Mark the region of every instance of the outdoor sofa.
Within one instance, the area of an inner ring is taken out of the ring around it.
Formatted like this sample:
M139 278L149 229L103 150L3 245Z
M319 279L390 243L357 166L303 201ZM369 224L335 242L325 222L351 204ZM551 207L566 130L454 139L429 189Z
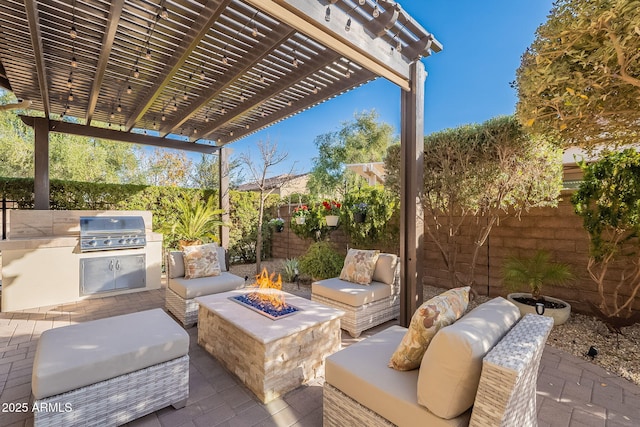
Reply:
M398 317L400 309L399 293L400 289L400 270L399 259L395 254L379 253L373 272L371 283L365 285L343 280L338 277L313 282L311 300L339 309L346 313L341 320L341 328L347 331L352 337L358 337L361 332Z
M517 308L503 298L497 298L478 307L451 325L438 330L427 348L418 370L400 371L388 367L389 360L408 329L398 326L391 327L328 357L325 363L325 381L323 391L323 417L325 426L365 425L370 426L406 426L423 425L432 427L445 426L537 426L536 405L536 384L539 365L545 342L553 325L552 318L529 314L520 320Z
M189 279L185 278L185 266L182 251L170 251L167 255L166 265L167 281L167 286L165 300L166 309L170 312L187 328L197 323L199 305L194 298L238 289L245 287L245 279L228 272L226 260L226 253L223 247L217 246L218 258L221 271L219 275Z

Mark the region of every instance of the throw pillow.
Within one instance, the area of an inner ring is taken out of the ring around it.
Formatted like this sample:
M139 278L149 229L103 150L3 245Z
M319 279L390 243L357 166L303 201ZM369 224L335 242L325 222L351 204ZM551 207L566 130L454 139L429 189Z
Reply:
M423 357L418 378L417 391L418 403L426 407L437 416L444 419L451 419L460 415L473 405L481 375L484 356L493 348L520 318L520 312L516 306L502 297L498 297L477 307L453 324L442 329L431 342Z
M206 244L204 245L187 246L183 250L183 255L185 267L185 279L192 279L201 277L218 276L221 272L220 265L218 259L217 244Z
M423 303L416 311L412 317L408 330L390 360L389 367L403 371L415 369L419 367L425 352L431 341L439 329L451 324L461 317L468 305L470 287L463 287L449 290Z
M380 253L378 250L367 250L349 249L340 275L340 279L351 282L363 285L367 285L371 283L372 278L376 263Z

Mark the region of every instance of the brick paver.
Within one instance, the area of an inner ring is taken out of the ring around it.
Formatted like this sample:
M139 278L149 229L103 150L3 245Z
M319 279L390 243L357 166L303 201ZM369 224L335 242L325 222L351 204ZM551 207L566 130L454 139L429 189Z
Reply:
M190 337L190 394L186 407L179 410L169 407L127 424L138 427L219 426L322 426L322 381L315 381L290 392L284 396L264 405L238 380L197 344L197 327L188 330ZM611 374L598 366L547 345L544 352L538 382L538 422L541 427L579 426L596 427L640 426L640 387L628 381ZM29 426L34 422L30 412L8 411L10 404L30 403L32 365L38 338L42 331L70 324L160 307L164 307L164 289L90 300L12 313L0 313L0 403L4 404L0 415L0 426ZM392 322L365 332L359 339L369 336L389 326ZM359 341L343 333L343 346Z

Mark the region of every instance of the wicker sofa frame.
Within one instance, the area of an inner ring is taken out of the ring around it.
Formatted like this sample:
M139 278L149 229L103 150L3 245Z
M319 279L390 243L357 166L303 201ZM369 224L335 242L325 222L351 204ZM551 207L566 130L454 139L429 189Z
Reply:
M181 357L67 392L34 401L34 426L112 426L121 425L170 405L177 409L185 406L189 391L189 355Z
M398 261L394 273L394 279L390 296L385 298L358 306L353 306L328 298L324 296L312 293L311 300L344 311L345 315L341 319L341 328L349 333L352 337L357 338L364 331L391 320L398 318L400 313L400 262Z
M536 402L536 386L539 366L545 343L553 325L551 318L529 314L519 321L484 358L480 382L473 407L469 427L488 426L512 426L537 427ZM326 381L323 387L323 426L366 425L376 427L385 427L395 425L371 409L364 406ZM379 369L388 369L385 365Z

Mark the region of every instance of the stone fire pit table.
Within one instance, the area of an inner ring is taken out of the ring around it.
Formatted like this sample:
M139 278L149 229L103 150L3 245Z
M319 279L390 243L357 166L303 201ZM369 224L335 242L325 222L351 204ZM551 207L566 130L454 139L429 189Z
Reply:
M272 320L228 298L248 293L254 290L243 289L196 298L199 304L198 323L198 344L233 372L264 404L309 381L324 376L324 358L340 349L341 342L340 319L345 312L281 291L263 290L257 292L273 292L283 294L287 303L295 306L302 310L286 317Z

